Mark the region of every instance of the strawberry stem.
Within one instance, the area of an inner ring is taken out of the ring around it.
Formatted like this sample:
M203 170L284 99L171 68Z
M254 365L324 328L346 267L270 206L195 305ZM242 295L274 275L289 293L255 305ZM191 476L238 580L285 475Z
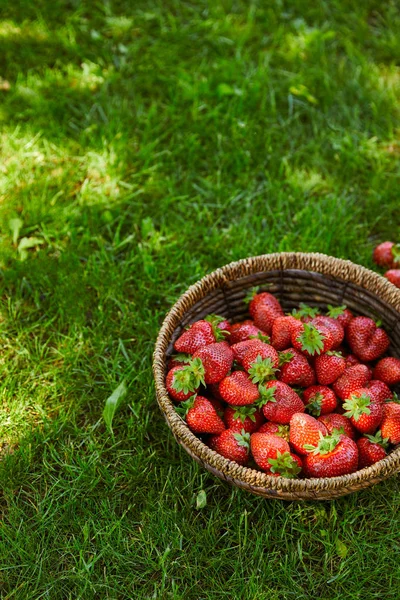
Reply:
M277 458L275 459L269 458L268 461L271 466L271 472L276 473L283 477L288 478L296 478L300 472L301 468L295 459L291 456L289 452L281 453L277 451Z
M325 339L325 335L318 330L315 326L305 323L303 332L297 337L297 341L301 342L302 350L307 352L311 355L314 355L315 353L320 354L323 349L324 345L323 340Z
M369 407L371 403L371 397L364 393L360 396L352 395L343 403L343 408L347 410L343 415L350 418L353 417L355 421L358 421L362 414L365 414L369 415L371 411Z
M275 372L277 369L273 367L271 358L266 358L264 359L259 355L251 365L250 369L248 371L249 374L253 383L263 383L275 377Z

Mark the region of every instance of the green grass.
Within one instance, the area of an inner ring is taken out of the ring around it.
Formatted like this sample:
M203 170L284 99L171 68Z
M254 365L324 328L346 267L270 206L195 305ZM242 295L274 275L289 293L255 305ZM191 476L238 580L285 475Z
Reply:
M372 267L371 248L376 242L400 237L399 200L400 161L400 14L397 2L335 0L312 3L302 0L262 2L228 1L112 1L17 0L3 4L0 25L0 284L1 372L0 438L4 457L0 465L0 593L2 599L170 599L183 600L398 599L400 595L399 541L400 493L398 477L361 493L322 504L266 501L229 487L199 468L175 443L157 407L151 373L151 351L164 314L181 292L205 273L232 260L269 251L322 251ZM129 390L113 421L114 436L108 433L100 416L106 399L123 379ZM206 491L207 507L196 509L198 491ZM19 241L27 237L34 246L24 253Z

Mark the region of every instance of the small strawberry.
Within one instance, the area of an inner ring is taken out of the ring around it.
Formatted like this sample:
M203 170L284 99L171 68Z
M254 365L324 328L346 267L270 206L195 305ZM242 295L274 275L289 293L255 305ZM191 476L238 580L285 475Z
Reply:
M288 316L281 316L276 318L273 323L272 328L272 332L271 343L274 348L279 351L285 350L291 346L291 338L292 326L298 322L290 315Z
M229 404L236 406L242 406L254 404L254 402L260 397L259 388L251 380L250 375L243 371L235 371L228 375L219 383L219 394L222 399Z
M388 280L390 282L395 286L400 289L400 269L392 269L387 271L384 275Z
M167 365L167 369L168 371L177 366L183 366L188 365L192 357L188 354L180 353L181 354L172 355L169 359Z
M185 368L185 365L180 365L172 368L168 373L166 379L166 387L169 395L175 400L181 402L187 400L195 393L197 393L200 383L200 382L195 376L193 372L190 368Z
M232 429L227 429L220 434L213 444L215 451L226 458L235 462L241 465L246 465L249 459L250 447L250 433L246 433L243 428L240 432Z
M252 296L250 299L249 308L249 312L253 319L257 310L260 306L269 306L274 308L282 310L281 306L277 298L271 294L267 292L256 293L254 290Z
M308 362L306 357L295 349L293 348L288 348L285 352L281 352L279 356L281 365L279 375L278 374L279 380L289 385L304 387L308 387L316 382L314 371Z
M276 307L269 305L259 305L254 314L254 324L258 327L268 335L271 334L274 321L279 317L284 316L283 310L280 306Z
M310 323L304 323L299 322L297 326L292 328L292 343L293 347L308 357L325 352L329 351L332 347L334 343L334 339L330 330L325 327L320 325L316 326Z
M259 433L267 433L277 435L282 438L289 442L289 425L282 425L274 423L268 421L262 425L258 430Z
M281 424L288 424L292 416L297 412L304 412L304 404L296 392L288 385L280 381L272 380L259 387L261 394L260 400L256 404L261 406L265 417L270 421Z
M198 358L201 360L204 370L204 380L206 384L218 383L226 376L232 367L233 359L233 353L228 343L226 342L218 342L202 347L193 354L193 358Z
M300 473L302 469L302 461L300 457L295 454L291 452L286 452L282 454L278 452L276 459L270 458L269 457L268 461L271 466L270 470L270 474L274 476L279 476L292 479L297 478Z
M304 446L311 446L315 448L318 444L321 437L328 434L327 428L320 422L313 417L309 415L301 413L295 413L290 420L290 428L289 441L295 452L301 455L305 455L309 452Z
M375 436L369 435L360 438L357 442L359 457L358 468L361 469L370 466L384 458L387 454L388 442L388 438L382 438L381 431L378 431Z
M310 453L304 458L303 465L303 469L306 476L311 478L334 477L351 473L357 470L358 466L358 449L356 443L351 439L345 435L341 435L336 433L323 437L316 448L310 449Z
M333 390L337 396L343 400L347 398L356 390L362 387L364 387L371 378L370 373L366 365L358 364L351 367L346 368L342 376L335 381L332 386Z
M323 385L327 385L331 384L339 378L344 373L346 366L346 361L340 352L329 351L328 352L317 356L314 363L316 376L319 383Z
M291 315L298 320L302 321L304 323L308 323L319 314L319 308L311 307L302 302L299 305L299 309L293 309Z
M374 401L382 403L389 401L393 398L393 394L386 384L379 380L372 380L365 386L369 389L369 394Z
M365 362L369 362L378 358L385 353L389 346L390 342L389 338L384 330L378 327L374 321L367 317L355 317L350 323L346 331L347 340L353 353L360 359Z
M344 305L342 306L335 307L331 305L328 305L328 311L327 316L336 319L342 326L345 330L349 324L354 317L353 313Z
M204 346L214 343L216 341L212 324L204 320L200 320L191 325L176 341L173 348L179 353L183 353L192 354Z
M389 443L396 445L400 443L400 404L394 402L390 402L384 405L384 416L380 428L383 438L388 438Z
M290 448L288 442L278 436L270 434L256 432L251 435L250 442L251 451L254 459L258 466L264 471L268 473L271 469L271 465L268 459L276 459L279 454L290 453Z
M243 341L251 339L258 336L260 334L265 336L264 332L254 325L254 321L248 320L243 322L235 324L231 326L229 341L231 345L236 344Z
M349 418L353 426L362 433L374 433L382 422L384 412L382 404L377 402L373 401L368 389L369 388L360 388L351 394L351 395L343 404L343 408L347 411L343 414Z
M335 394L329 387L320 385L313 385L304 390L303 395L303 399L306 411L317 417L321 415L333 413L337 406L337 399Z
M254 383L262 383L268 379L272 378L279 365L279 355L273 347L260 341L260 344L249 349L244 355L242 359L242 366L250 375Z
M216 341L223 341L229 337L231 326L228 320L224 317L219 315L214 314L210 314L205 317L205 321L209 322L213 327L214 334L216 338Z
M177 412L186 416L186 421L189 427L194 433L201 434L219 434L226 429L224 423L218 414L216 409L213 405L211 401L201 396L193 396L188 400L180 404Z
M355 439L356 435L356 432L348 418L341 414L332 413L318 417L318 421L324 424L327 429L329 434L332 434L336 429L340 434L346 435L352 439Z
M338 320L327 316L320 315L312 319L311 324L315 325L316 327L321 326L325 327L330 330L333 337L332 349L337 349L343 341L345 333L345 331L343 327Z
M400 359L392 357L382 358L376 365L373 374L374 379L378 379L382 381L388 385L388 386L400 384Z
M224 421L227 428L240 432L244 429L245 432L252 433L259 430L264 422L264 417L262 412L254 406L229 406L225 408L224 417Z
M400 263L400 245L389 241L387 241L380 244L374 249L373 254L373 259L376 264L382 267L392 267L399 263Z

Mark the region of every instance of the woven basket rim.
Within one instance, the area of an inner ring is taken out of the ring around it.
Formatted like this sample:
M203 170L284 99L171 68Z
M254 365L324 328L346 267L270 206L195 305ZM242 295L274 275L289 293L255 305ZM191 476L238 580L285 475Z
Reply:
M400 447L395 449L383 459L371 466L347 475L329 478L293 479L272 476L249 467L241 466L212 450L191 431L184 420L179 417L165 387L166 359L166 351L171 339L170 332L178 327L181 318L191 305L208 295L210 291L217 289L240 277L272 270L271 266L283 270L298 270L330 276L345 282L351 282L373 293L393 307L400 314L400 290L382 276L362 266L346 260L319 253L284 252L256 256L234 261L209 273L193 284L182 294L171 308L164 319L158 335L153 356L153 368L158 402L168 424L177 440L190 448L190 453L200 462L218 471L220 475L233 482L237 481L251 487L262 488L269 492L274 490L292 494L294 499L298 493L310 492L310 497L317 497L319 491L336 490L341 489L351 491L353 486L358 490L361 482L368 480L381 480L400 470Z

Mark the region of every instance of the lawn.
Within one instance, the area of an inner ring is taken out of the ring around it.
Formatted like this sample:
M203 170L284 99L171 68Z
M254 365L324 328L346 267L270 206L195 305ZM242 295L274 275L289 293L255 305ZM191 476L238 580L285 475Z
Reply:
M152 599L167 600L398 599L400 595L400 486L398 477L355 495L324 503L288 503L257 498L224 484L196 465L174 441L156 405L150 355L165 312L187 286L216 267L239 258L274 251L320 251L370 266L373 243L400 237L400 10L398 2L332 0L313 3L305 0L244 1L112 0L16 0L2 4L0 27L0 325L1 329L0 436L0 593L2 600ZM105 400L123 380L129 389L108 431L101 416ZM204 489L207 505L198 509L196 499Z

